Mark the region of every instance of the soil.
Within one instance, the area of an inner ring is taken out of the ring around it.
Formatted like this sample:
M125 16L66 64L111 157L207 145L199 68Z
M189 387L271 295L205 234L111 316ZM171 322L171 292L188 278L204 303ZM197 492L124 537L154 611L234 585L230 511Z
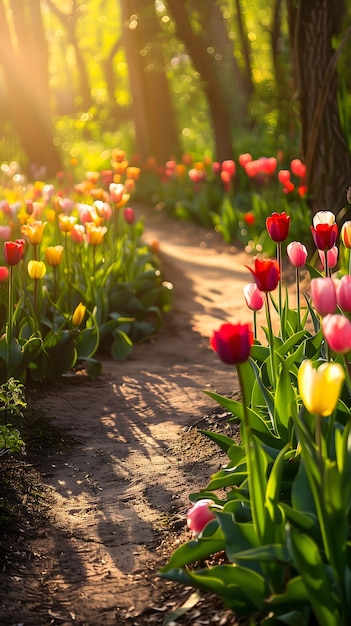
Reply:
M186 512L190 505L189 494L205 487L210 477L225 461L218 448L199 432L199 427L235 434L226 414L203 391L209 390L228 395L238 390L234 371L223 364L209 346L209 335L225 321L251 321L251 314L244 303L242 289L251 279L245 264L252 264L252 259L241 250L224 244L220 236L185 223L178 223L162 213L139 209L145 216L145 241L158 245L162 273L174 286L173 310L165 316L163 328L150 342L137 346L127 362L103 361L103 374L96 380L90 380L82 369L49 385L30 387L27 392L33 421L27 427L30 434L25 456L13 459L7 455L0 459L1 504L10 502L12 510L0 509L0 624L33 626L74 624L93 626L162 624L172 612L188 603L188 609L171 622L182 625L219 624L237 625L235 618L216 598L209 595L194 595L194 590L159 579L157 573L177 546L191 538L186 526Z

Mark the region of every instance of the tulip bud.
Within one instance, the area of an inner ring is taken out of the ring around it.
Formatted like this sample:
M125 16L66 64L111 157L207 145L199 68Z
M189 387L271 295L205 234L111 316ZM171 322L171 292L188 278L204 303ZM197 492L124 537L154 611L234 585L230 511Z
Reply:
M338 314L333 315L327 315L322 322L322 331L330 349L339 354L345 354L351 350L351 322L344 315Z
M86 307L81 303L79 303L72 315L72 324L76 326L79 326L82 322L84 318L86 310Z
M292 241L287 247L286 251L289 259L292 265L297 268L300 268L304 266L306 262L308 254L306 247L301 243L296 241Z
M43 278L46 272L46 267L44 262L35 260L30 260L28 263L28 273L30 277L31 278L35 280L39 280Z
M258 311L263 307L265 299L264 293L260 291L255 283L248 283L243 289L244 297L248 308L254 311Z
M323 316L334 313L337 305L335 284L330 277L321 277L312 279L311 284L311 293L313 305L319 315Z
M342 366L337 363L323 363L318 368L314 368L311 360L304 360L298 371L298 386L301 398L303 403L309 412L324 417L330 415L334 410L339 399L343 382L345 377L345 373Z
M199 535L203 530L207 523L215 518L215 514L211 511L209 507L215 503L209 499L201 499L194 504L189 510L187 514L187 526L195 535Z

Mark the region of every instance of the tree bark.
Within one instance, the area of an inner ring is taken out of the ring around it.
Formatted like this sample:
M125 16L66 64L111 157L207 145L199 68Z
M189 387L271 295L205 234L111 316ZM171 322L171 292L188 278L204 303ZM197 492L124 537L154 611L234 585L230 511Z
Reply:
M122 12L123 32L123 39L127 59L132 100L132 116L135 129L137 151L143 161L152 155L159 163L163 163L172 157L180 157L181 150L169 86L164 69L165 64L161 44L161 33L153 2L149 0L120 0Z
M340 16L340 5L336 6L334 0L303 0L297 5L289 0L289 25L300 106L300 114L302 135L301 140L301 151L307 167L307 182L311 198L311 207L312 213L322 210L329 210L337 214L346 206L346 190L350 183L351 173L351 160L350 153L340 121L337 98L338 85L337 62L341 49L335 50L332 46L333 37L338 34L338 23Z
M208 103L212 126L215 144L215 158L219 161L233 158L232 136L232 132L229 113L224 104L216 75L209 61L205 45L199 36L195 34L191 26L184 0L167 0L167 3L176 25L177 33L178 38L183 41L192 60L195 68L199 73L204 83L204 90Z

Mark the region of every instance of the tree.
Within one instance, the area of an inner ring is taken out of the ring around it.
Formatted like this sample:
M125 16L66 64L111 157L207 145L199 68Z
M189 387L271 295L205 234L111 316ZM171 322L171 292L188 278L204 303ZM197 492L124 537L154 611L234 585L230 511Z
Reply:
M52 175L62 168L61 157L53 142L53 132L51 122L48 69L48 49L45 37L40 8L40 3L29 0L10 0L11 15L6 11L3 0L0 0L0 62L3 68L7 87L8 108L14 127L17 132L29 161L30 165L45 166L48 174ZM12 23L9 16L12 15Z
M176 25L176 30L178 38L183 41L195 67L202 79L207 100L215 144L215 158L219 161L233 158L232 133L230 114L224 103L218 79L212 65L209 61L208 55L204 41L201 36L194 32L189 17L189 13L186 6L185 0L167 0L167 4Z
M340 121L337 96L338 88L337 62L345 43L351 32L351 27L346 31L339 48L334 49L332 43L335 37L339 35L343 13L343 3L332 0L301 0L298 4L289 0L289 26L294 67L300 106L301 134L301 151L307 167L307 184L312 195L311 208L313 213L322 210L330 210L338 214L346 203L346 190L350 183L351 175L351 160L350 153Z
M137 150L143 161L152 155L159 163L163 163L172 156L179 157L181 152L179 138L168 81L164 71L165 62L162 49L162 36L155 10L155 2L148 0L120 0L122 12L123 34L123 40L128 66L130 87L132 99L131 111L135 129Z

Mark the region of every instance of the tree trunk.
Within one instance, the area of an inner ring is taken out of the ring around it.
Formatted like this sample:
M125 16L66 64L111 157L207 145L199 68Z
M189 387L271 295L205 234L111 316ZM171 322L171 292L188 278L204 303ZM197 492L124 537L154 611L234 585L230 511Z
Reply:
M346 190L350 183L351 173L351 164L350 153L340 121L337 98L338 81L337 74L337 60L342 48L334 50L331 42L338 31L338 17L340 17L340 5L338 11L334 0L303 0L297 5L289 0L289 24L300 105L300 114L302 130L301 146L302 156L306 163L312 213L322 210L331 210L337 215L346 204Z
M164 70L164 59L161 44L160 29L153 2L149 0L121 0L122 20L124 26L123 37L128 66L130 86L132 98L132 115L135 128L136 140L136 148L143 161L152 155L159 163L164 163L172 156L176 158L180 156L181 150L169 86Z
M57 173L62 167L61 155L53 143L53 132L51 122L50 102L48 82L48 52L38 3L33 5L30 0L12 0L12 11L15 36L17 44L14 45L3 1L0 1L0 62L3 68L7 87L7 93L11 118L32 168L45 166L47 175L51 176Z
M221 94L221 90L216 75L208 58L208 54L202 39L195 34L191 26L184 0L168 0L167 3L176 24L177 34L178 38L183 41L192 60L195 68L199 73L204 83L204 90L207 100L210 113L215 144L215 158L219 161L233 158L232 138L231 137L232 133L229 113L225 106Z

